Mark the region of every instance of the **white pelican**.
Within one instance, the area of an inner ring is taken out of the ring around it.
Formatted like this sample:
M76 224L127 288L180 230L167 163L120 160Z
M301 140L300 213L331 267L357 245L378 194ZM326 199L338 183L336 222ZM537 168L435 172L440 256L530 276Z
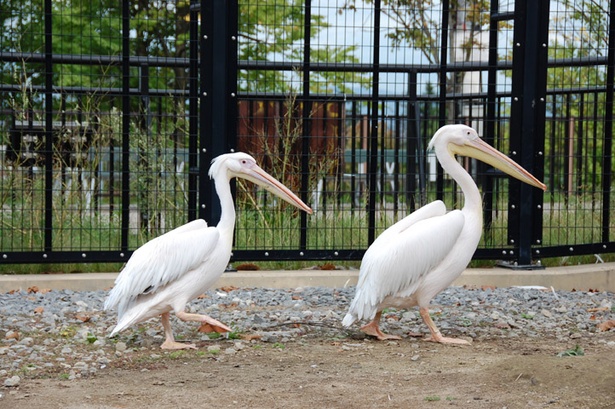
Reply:
M476 131L466 125L449 125L438 129L427 148L434 148L436 156L444 170L454 178L464 194L465 202L462 209L447 212L443 202L438 200L424 206L396 223L383 232L367 250L362 260L356 294L342 323L346 328L358 320L371 320L360 329L367 334L381 339L399 339L399 337L385 334L378 327L383 308L406 309L418 305L420 314L431 333L430 341L445 343L468 344L465 340L443 337L429 315L428 307L431 299L455 280L468 265L478 245L482 229L482 199L478 188L470 176L455 158L456 154L477 158L530 185L546 190L546 186L515 162L480 139Z
M110 337L134 324L161 315L166 341L160 346L164 349L176 349L195 348L194 345L175 342L170 323L170 311L174 312L177 317L184 321L196 321L218 327L223 331L231 331L228 327L209 316L189 313L185 311L186 304L209 288L220 278L228 264L231 255L235 220L235 210L229 182L234 177L240 177L256 183L293 205L311 214L312 210L285 186L258 166L254 158L247 154L238 152L221 155L213 160L208 174L214 181L221 205L220 221L216 227L208 227L206 222L201 219L192 221L146 243L135 251L117 278L104 306L105 310L118 308L118 322Z

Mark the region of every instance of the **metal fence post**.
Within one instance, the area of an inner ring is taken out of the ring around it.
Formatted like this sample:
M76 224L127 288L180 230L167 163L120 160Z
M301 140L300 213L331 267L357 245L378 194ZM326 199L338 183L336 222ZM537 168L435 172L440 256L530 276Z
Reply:
M199 215L213 225L217 224L221 212L214 185L207 175L210 163L213 158L235 148L237 132L236 124L237 112L237 61L238 7L237 2L221 0L202 1L201 53L200 68L201 79L200 94L200 143L198 147L200 160L199 193Z
M609 23L608 50L607 62L606 93L606 99L604 117L604 139L603 177L601 189L603 193L602 230L602 246L603 250L607 248L606 243L612 240L612 234L613 228L611 222L611 193L613 177L612 169L613 145L614 94L615 78L615 1L611 0L610 4Z
M368 168L369 176L368 180L369 196L367 207L368 221L368 244L372 244L376 237L375 231L376 225L376 196L378 156L378 138L379 130L378 121L380 68L380 42L381 0L374 0L374 42L372 58L372 82L371 109L371 122L369 134L369 147Z
M426 161L424 142L420 132L420 114L419 105L417 97L417 72L413 70L408 72L408 109L406 163L406 199L409 204L409 208L412 212L426 203ZM416 178L413 176L418 172L418 192Z
M446 126L448 114L446 109L447 103L446 99L447 95L447 79L448 57L448 50L449 46L448 41L449 19L450 13L450 5L448 0L442 0L441 18L442 26L440 36L441 43L439 77L438 114L439 118L438 123L438 127ZM440 200L444 199L444 172L439 163L436 167L436 198Z
M547 67L548 55L549 0L538 0L534 1L516 0L515 5L515 12L513 42L512 99L510 135L510 156L539 179L544 179L544 145ZM532 267L531 245L540 244L542 239L542 191L512 179L510 185L509 214L509 242L515 249L516 262L512 266L523 268Z
M302 200L307 201L309 185L309 164L311 133L311 128L312 102L310 98L310 88L311 80L310 76L311 68L311 32L312 28L311 23L311 0L305 0L304 24L303 73L303 82L302 97L303 101L302 116L302 142L301 165L302 178L301 183L301 196ZM301 221L300 248L304 251L307 247L307 214L301 211L300 215ZM318 206L318 202L312 205Z
M202 11L200 0L191 0L190 9L190 24L189 63L189 127L188 156L188 167L189 171L188 180L188 221L193 220L197 218L197 213L198 199L197 195L199 168L198 169L199 148L199 83L199 46L203 40L199 40L200 36L199 31L199 17Z
M121 61L122 83L122 101L121 146L121 237L120 251L124 254L129 251L129 244L130 210L130 122L131 118L130 95L130 24L130 5L127 0L122 3L122 52Z
M52 2L48 0L44 4L45 16L45 21L44 25L45 35L45 112L45 204L44 227L44 252L52 251L53 219L53 205L52 207L53 195L52 189L53 181L53 157L54 153L53 144L53 55L52 39L53 37L52 10Z

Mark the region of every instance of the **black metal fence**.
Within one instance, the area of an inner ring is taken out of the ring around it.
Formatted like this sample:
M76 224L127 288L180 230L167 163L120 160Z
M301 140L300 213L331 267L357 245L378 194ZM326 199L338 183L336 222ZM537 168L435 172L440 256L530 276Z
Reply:
M614 1L556 0L501 2L472 1L410 2L376 0L229 2L223 0L149 3L134 1L89 3L43 0L9 1L1 7L0 81L0 263L123 262L141 243L199 216L215 225L219 214L214 188L206 175L211 158L230 150L247 151L318 211L311 216L297 212L247 184L236 184L237 222L233 260L358 260L380 231L426 202L440 197L452 208L463 203L455 183L443 173L425 147L437 128L447 123L466 123L549 185L546 193L510 180L474 161L463 160L484 194L485 232L474 258L506 260L526 267L545 257L615 252L613 201L613 96L615 65Z

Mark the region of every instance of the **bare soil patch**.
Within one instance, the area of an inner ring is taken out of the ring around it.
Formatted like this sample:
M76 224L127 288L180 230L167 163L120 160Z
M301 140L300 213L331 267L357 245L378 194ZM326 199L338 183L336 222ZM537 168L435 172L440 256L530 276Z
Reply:
M90 377L64 381L55 374L48 374L49 378L24 378L18 388L1 388L0 408L193 408L218 407L249 408L441 408L615 408L615 333L611 332L588 335L565 344L549 338L505 338L476 341L469 347L439 345L410 337L397 342L380 342L369 339L335 339L322 336L302 339L284 344L274 344L257 341L245 342L243 349L227 354L234 341L201 342L198 351L162 352L156 346L126 353L112 365ZM578 345L582 346L585 355L560 357L558 353ZM208 350L210 345L220 345L219 354Z

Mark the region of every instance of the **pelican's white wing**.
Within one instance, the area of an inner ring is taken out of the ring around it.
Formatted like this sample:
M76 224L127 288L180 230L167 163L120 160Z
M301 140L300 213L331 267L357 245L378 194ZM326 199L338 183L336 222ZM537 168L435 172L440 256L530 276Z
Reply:
M199 219L186 224L162 235L146 243L135 251L115 281L115 285L103 307L107 310L117 307L120 318L139 295L154 293L160 288L178 279L201 264L213 250L219 238L219 234L215 228L208 228L205 220Z
M442 216L446 214L446 206L442 201L437 200L427 204L408 215L391 226L379 235L370 248L375 244L379 242L386 242L389 240L388 236L394 236L418 222L424 220L439 216ZM370 251L369 248L366 253Z
M465 221L462 213L458 209L446 214L443 202L436 201L418 210L392 226L380 235L368 249L363 258L356 293L343 324L348 326L358 319L373 319L379 305L387 296L410 295L415 292L425 275L439 265L450 252L459 237Z

